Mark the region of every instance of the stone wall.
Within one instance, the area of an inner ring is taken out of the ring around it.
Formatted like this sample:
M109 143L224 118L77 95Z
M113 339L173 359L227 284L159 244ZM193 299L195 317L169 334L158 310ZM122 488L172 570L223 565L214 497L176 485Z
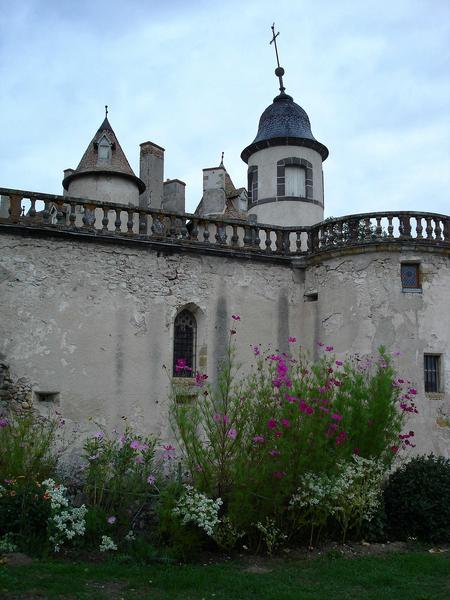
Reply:
M339 355L349 352L372 353L383 343L389 351L399 351L398 370L417 387L419 415L410 424L416 432L416 451L447 454L450 446L449 409L450 372L448 307L450 295L450 271L448 258L443 252L398 245L388 253L381 243L370 250L353 249L343 256L325 252L295 266L224 256L211 256L168 250L65 239L25 237L9 234L0 236L0 349L13 371L29 381L36 399L45 391L47 399L53 399L64 418L77 422L92 418L111 427L124 416L141 429L152 431L166 439L171 437L167 419L172 373L173 325L176 314L186 306L195 314L198 326L197 365L214 379L229 333L232 313L242 316L237 325L238 358L246 371L253 360L250 346L259 343L286 350L288 335L296 336L312 357L318 353L317 340L333 345ZM423 384L423 353L433 353L441 355L443 385L440 394L425 394ZM402 261L419 261L423 288L415 294L402 291L400 267ZM48 408L47 402L36 402L37 406Z

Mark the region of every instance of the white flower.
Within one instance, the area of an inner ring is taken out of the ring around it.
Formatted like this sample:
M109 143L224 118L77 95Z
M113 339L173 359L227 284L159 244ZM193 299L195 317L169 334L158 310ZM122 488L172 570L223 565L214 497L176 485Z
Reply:
M210 536L212 536L216 527L220 522L218 515L220 507L223 503L220 497L214 500L207 497L203 494L193 489L192 486L185 485L185 494L178 500L177 505L173 510L174 514L182 516L182 524L193 523L206 532Z
M108 536L102 536L102 539L100 544L99 549L102 552L111 551L109 550L113 551L117 550L117 546L112 539Z

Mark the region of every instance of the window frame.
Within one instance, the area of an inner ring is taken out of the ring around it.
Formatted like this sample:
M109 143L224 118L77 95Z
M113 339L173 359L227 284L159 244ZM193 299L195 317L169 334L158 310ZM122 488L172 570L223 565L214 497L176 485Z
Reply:
M197 320L193 312L186 308L181 309L174 318L173 333L172 369L172 377L179 379L180 378L191 378L195 377L197 360L197 348L198 326ZM178 349L184 344L183 340L177 339L177 327L182 327L181 322L178 326L177 322L188 316L193 325L192 340L190 343L191 347L187 353L183 350ZM177 372L176 368L177 361L181 359L187 359L187 368ZM190 357L193 360L189 361Z
M424 381L424 390L426 394L438 394L443 393L442 360L442 355L438 353L424 353L423 373ZM428 365L427 369L427 359L433 359L436 361L434 370ZM430 379L434 379L427 376L427 373L434 373L435 375L433 385L431 386L436 389L430 389Z
M402 261L400 264L400 275L402 287L402 291L405 292L422 293L421 277L420 262L416 261ZM409 267L415 267L416 271L416 285L408 285L404 283L403 269Z

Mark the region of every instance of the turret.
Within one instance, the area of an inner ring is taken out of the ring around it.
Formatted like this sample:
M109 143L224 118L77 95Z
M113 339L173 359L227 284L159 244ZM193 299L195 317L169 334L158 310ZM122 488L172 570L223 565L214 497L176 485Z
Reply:
M241 159L248 164L249 215L256 214L258 222L285 226L310 225L323 220L324 208L324 197L322 163L328 157L328 149L313 136L308 115L285 91L283 81L284 70L279 64L275 72L280 81L280 93L266 109L261 116L257 134L253 142L242 151ZM275 32L272 42L276 42Z

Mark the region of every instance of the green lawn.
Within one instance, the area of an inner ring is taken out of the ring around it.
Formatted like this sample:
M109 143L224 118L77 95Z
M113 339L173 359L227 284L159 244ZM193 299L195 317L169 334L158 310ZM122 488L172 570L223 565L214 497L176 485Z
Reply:
M323 558L296 560L258 560L258 565L269 572L254 573L246 571L251 563L230 562L223 564L169 565L153 564L149 566L125 564L113 559L100 563L83 563L64 560L37 560L31 565L22 566L0 565L0 599L5 600L22 599L31 600L57 598L61 600L87 599L104 600L251 600L446 600L450 598L449 576L450 554L434 554L418 551L385 555L353 558Z

